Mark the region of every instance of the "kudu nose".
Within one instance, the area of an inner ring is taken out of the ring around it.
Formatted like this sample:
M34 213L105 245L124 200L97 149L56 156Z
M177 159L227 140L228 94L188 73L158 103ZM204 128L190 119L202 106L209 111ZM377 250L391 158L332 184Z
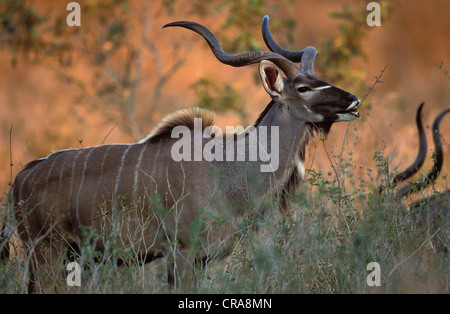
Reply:
M359 105L360 103L359 99L354 95L353 94L349 94L351 95L347 96L347 100L350 104L346 109L347 111L352 109Z
M347 101L352 103L356 101L358 104L359 102L359 100L355 95L351 94L347 97Z

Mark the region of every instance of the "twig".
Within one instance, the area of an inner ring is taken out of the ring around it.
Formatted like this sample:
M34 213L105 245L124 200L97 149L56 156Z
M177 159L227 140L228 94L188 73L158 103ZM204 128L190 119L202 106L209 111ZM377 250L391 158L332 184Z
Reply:
M365 100L373 90L375 86L379 83L382 83L381 78L383 74L386 69L387 65L385 65L378 76L375 76L376 80L375 81L369 88L367 93L363 96L360 106L362 105ZM345 130L342 147L340 155L341 157L342 158L345 147L346 141L347 136L349 128L351 124L351 122L349 122Z
M375 76L376 79L372 86L370 87L369 88L368 92L364 95L361 101L361 104L359 105L362 105L366 98L367 98L374 88L378 83L382 83L382 81L380 80L387 66L386 64L381 71L381 72L379 76Z
M9 135L9 145L10 169L10 180L9 185L12 185L13 179L13 169L12 152L12 135L13 125L12 123L10 128Z
M346 138L347 136L348 130L352 122L350 120L350 123L349 121L345 130L344 135L342 147L340 155L341 157L341 159L343 155L346 142Z
M445 225L437 229L432 235L425 239L421 245L413 252L408 256L395 265L388 275L388 280L396 269L405 262L407 261L413 256L421 250L424 245L428 243L428 241L429 241L434 238L437 233L441 230L447 228L448 223L445 224Z
M341 192L342 194L341 183L341 179L340 170L335 167L335 164L331 159L325 144L323 140L323 146L326 153L328 159L332 168L335 173L336 179L338 184L339 196L338 202L339 206L340 211L341 209L341 205L342 197ZM350 196L348 195L343 181L342 184L344 187L344 192L354 212L354 208L353 205L350 200ZM342 217L345 223L348 230L349 236L351 233L351 229L345 217ZM337 163L336 162L336 166L339 167ZM334 156L333 157L335 160Z
M312 169L315 158L316 151L317 149L317 145L314 145L314 152L310 162L310 166L308 167L305 166L305 174L304 178L306 181L306 179L311 171ZM311 156L311 150L309 150L309 154L308 157Z
M116 123L110 130L106 135L101 143L102 146L104 144L106 140L112 132L116 127L118 124L118 122L116 122Z
M448 79L450 80L450 78L449 71L444 69L443 67L444 61L441 61L440 64L435 63L435 64Z

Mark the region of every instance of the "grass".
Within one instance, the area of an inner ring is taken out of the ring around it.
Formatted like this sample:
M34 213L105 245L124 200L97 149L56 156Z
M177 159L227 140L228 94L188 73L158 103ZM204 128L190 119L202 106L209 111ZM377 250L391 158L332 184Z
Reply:
M88 244L71 257L82 265L81 278L81 287L70 287L55 274L56 285L45 292L56 293L157 293L166 292L211 293L413 293L417 292L434 293L448 293L450 269L448 250L448 216L443 219L428 214L426 204L421 204L417 209L408 211L400 201L393 198L390 189L388 162L381 151L373 153L378 169L368 170L366 178L355 178L355 164L351 157L336 156L329 152L334 172L327 180L323 174L311 169L301 189L295 194L288 214L280 215L276 209L270 211L261 219L247 219L245 231L235 235L231 253L225 258L207 260L205 268L193 267L195 276L176 285L172 291L167 283L165 263L162 258L143 266L133 257L134 248L115 240L115 234L130 213L119 212L116 220L109 222L109 234L97 234L88 228L83 229L85 236L93 242L101 237L107 244L104 253L97 252ZM0 261L0 293L20 293L26 291L25 265L17 259ZM380 286L369 287L365 282L369 272L366 268L371 261L379 263L381 271ZM440 196L444 209L450 202L448 194L427 190L416 198L431 194ZM119 267L115 261L126 256L130 262L128 265ZM175 253L178 246L176 242L171 244Z

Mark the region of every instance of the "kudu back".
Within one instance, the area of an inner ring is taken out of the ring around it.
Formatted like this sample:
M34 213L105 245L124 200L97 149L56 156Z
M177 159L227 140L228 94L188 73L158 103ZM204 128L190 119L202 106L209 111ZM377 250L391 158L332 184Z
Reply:
M168 282L175 285L180 278L181 262L214 257L225 252L230 239L243 228L243 218L252 215L261 215L266 201L272 204L277 198L284 207L288 192L301 182L304 172L305 147L314 130L321 129L328 133L333 122L350 121L359 117L357 109L360 103L357 97L322 80L314 73L313 64L317 51L312 46L300 51L288 51L277 45L270 34L267 16L263 21L263 36L270 50L231 55L224 52L214 35L205 27L197 23L182 21L168 24L163 27L182 27L198 33L206 40L215 56L222 63L236 67L258 63L261 81L271 100L251 127L251 132L247 130L230 137L216 133L209 138L200 137L203 150L212 141L227 138L215 146L214 160L174 161L172 149L179 139L171 137L176 126L184 126L192 131L191 140L196 139L195 118L201 119L201 132L205 132L213 123L214 114L197 108L181 110L165 117L147 138L138 143L100 146L60 151L29 163L17 176L11 190L14 202L14 211L19 236L35 252L30 264L31 274L30 285L32 292L44 285L55 266L62 268L69 248L77 252L87 245L102 253L111 248L111 240L132 248L134 259L145 263L159 257L166 257ZM252 160L248 145L251 136L255 136L258 148L263 144L262 134L266 136L267 149L278 152L278 165L271 171L262 172L261 167L266 161ZM242 156L237 156L237 149L242 142L248 148ZM92 233L103 233L101 237L91 238ZM231 152L233 159L225 158ZM184 34L174 32L178 37Z

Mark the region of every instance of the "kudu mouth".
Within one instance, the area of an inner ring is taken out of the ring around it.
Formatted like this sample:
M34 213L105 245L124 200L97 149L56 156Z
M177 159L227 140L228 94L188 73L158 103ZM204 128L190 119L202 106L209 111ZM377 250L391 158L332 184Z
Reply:
M339 111L336 114L338 115L339 119L335 121L351 121L361 117L358 111L359 108L361 103L358 98L354 95L350 95L349 98L351 101L351 103L345 110Z
M323 102L319 102L318 104L313 107L313 110L323 117L323 121L331 123L337 122L350 121L360 118L360 115L358 111L361 103L359 99L354 95L346 92L335 87L330 87L330 95L323 95ZM341 93L341 97L336 100L335 93Z

